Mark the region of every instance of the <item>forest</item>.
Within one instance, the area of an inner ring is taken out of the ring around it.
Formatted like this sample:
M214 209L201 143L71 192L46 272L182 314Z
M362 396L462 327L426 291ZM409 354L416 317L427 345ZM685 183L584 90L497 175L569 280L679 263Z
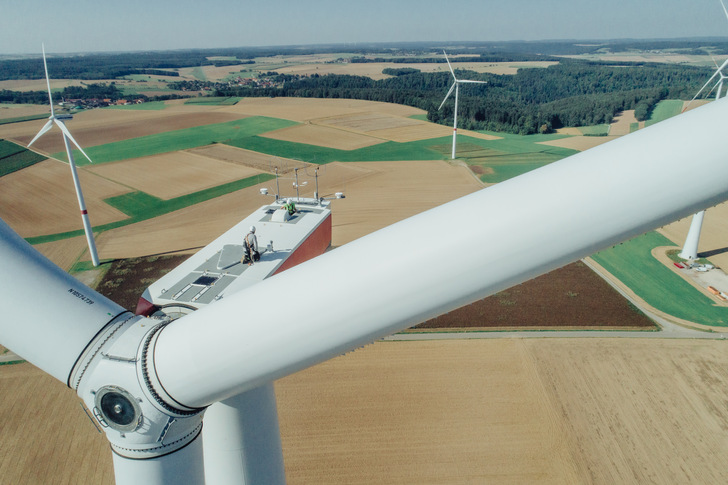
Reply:
M460 62L493 62L542 60L558 60L559 64L546 68L521 68L516 75L481 74L459 70L458 77L486 81L487 85L466 85L459 91L459 126L469 129L499 131L524 134L549 132L560 127L607 123L622 110L634 108L638 119L646 119L657 102L666 98L690 99L712 73L711 69L684 65L617 62L591 62L556 56L632 51L649 52L660 50L690 54L728 54L728 43L723 39L695 40L632 40L588 42L564 41L530 42L475 42L446 45L435 43L412 43L263 47L76 55L48 57L48 67L55 78L94 80L116 79L130 74L177 75L176 69L209 65L229 65L252 64L259 57L340 53L353 63L388 61L403 66L384 70L391 78L375 81L370 78L347 75L304 76L267 73L271 86L237 86L224 83L208 83L205 88L216 90L215 96L288 96L330 98L352 98L405 104L426 110L429 121L444 124L452 124L454 103L451 99L440 111L439 106L453 80L449 72L423 73L407 64L434 62L444 63L440 53L446 47L456 70ZM43 78L43 64L36 58L0 60L0 80ZM112 84L86 85L77 91L60 93L62 97L87 99L97 97L117 99L122 95ZM0 91L0 102L44 103L47 95L41 92ZM182 87L183 83L169 83L169 88Z
M560 127L593 125L610 122L619 111L634 109L639 120L646 120L657 101L668 98L690 99L711 74L710 69L664 64L614 65L563 59L559 64L544 68L521 68L516 75L487 74L458 70L456 61L452 64L459 78L486 81L486 85L467 85L460 88L458 116L460 127L475 130L501 131L522 134L547 133ZM430 121L443 124L452 124L454 105L452 100L438 109L452 82L450 72L428 73L404 68L387 71L393 77L378 81L365 77L346 75L332 75L303 77L287 75L275 80L282 84L281 88L258 89L231 86L217 89L216 96L268 96L334 98L348 98L404 104L425 110Z

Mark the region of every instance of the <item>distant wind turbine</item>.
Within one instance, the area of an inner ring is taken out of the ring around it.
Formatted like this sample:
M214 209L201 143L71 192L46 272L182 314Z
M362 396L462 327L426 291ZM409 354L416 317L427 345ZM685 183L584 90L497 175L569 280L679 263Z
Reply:
M93 234L80 183L69 140L73 143L84 156L92 163L90 158L79 145L73 137L64 123L64 120L72 119L72 115L64 115L56 116L54 110L47 66L44 45L42 45L44 67L47 84L51 114L47 122L29 144L29 147L44 134L51 129L54 124L61 130L66 151L68 158L77 197L82 217L85 233L94 267L99 265L99 260Z
M693 215L690 227L684 243L682 251L677 255L684 260L694 260L698 258L698 246L704 218L705 209ZM728 58L719 66L714 58L713 60L717 69L686 106L684 112L690 105L700 94L717 76L718 79L711 91L717 87L716 100L720 98L723 92L723 88L724 80L728 78L723 71L728 65ZM719 1L728 20L728 10L722 0Z
M443 51L450 70L454 79L453 83L438 109L441 109L454 89L455 91L454 125L453 133L452 154L452 159L456 158L457 128L458 99L459 91L459 83L487 84L485 81L468 80L458 79L455 74L453 69L445 52Z

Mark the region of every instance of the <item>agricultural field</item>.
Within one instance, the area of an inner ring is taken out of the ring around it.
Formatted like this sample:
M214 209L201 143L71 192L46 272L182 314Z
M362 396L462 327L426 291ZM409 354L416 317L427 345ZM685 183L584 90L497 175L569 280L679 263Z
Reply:
M413 342L382 341L276 382L287 483L571 483L678 482L723 483L728 477L721 457L726 455L724 390L728 377L728 354L723 341L591 338L507 338ZM190 106L172 102L162 111L101 110L78 116L68 127L132 153L122 136L91 129L105 119L141 143L136 157L79 168L103 261L174 253L184 256L207 243L265 202L258 189L273 189L272 168L280 166L282 193L291 195L294 166L305 185L301 194L312 195L316 158L321 194L343 190L348 198L334 202L333 246L339 246L401 219L482 188L483 182L472 173L479 167L505 178L576 152L543 144L572 139L564 135L536 135L529 137L491 133L459 137L459 161L449 162L451 135L397 143L386 136L381 144L349 150L313 144L267 138L261 135L290 126L326 127L330 136L374 136L376 121L400 116L404 121L381 127L382 133L408 128L417 109L347 100L284 100L267 98L243 101L233 106ZM72 391L28 364L0 365L1 399L0 481L11 483L113 483L109 446L84 416ZM66 269L89 266L67 164L48 160L0 178L0 216L25 237L46 236L75 229L77 233L38 243L36 247ZM527 285L494 297L504 316L525 299L550 300L555 315L577 300L594 303L599 299L575 283L586 276L567 273L549 279L546 289ZM602 265L637 275L650 274L651 247L681 240L686 230L685 220L666 228L670 240L649 235L597 257ZM705 222L707 251L725 247L724 206ZM610 319L624 325L628 316L585 305L585 315L573 309L569 323L590 321L592 312L607 316L594 325L609 327ZM0 137L35 135L39 122L0 125ZM544 324L513 311L510 322ZM219 142L216 129L242 147ZM194 147L185 146L178 131L195 140ZM151 147L165 144L167 149L153 155ZM113 152L100 143L89 150ZM192 127L195 115L209 121ZM152 134L158 121L169 128ZM585 280L598 293L597 280ZM220 113L234 118L220 122ZM480 309L497 320L497 313Z
M708 297L696 290L687 282L673 273L664 263L651 256L655 248L666 246L670 247L675 246L675 242L656 232L651 232L591 256L595 261L650 305L678 319L706 326L724 327L728 326L728 307L715 305Z
M314 61L297 64L290 62L271 70L283 74L313 75L340 74L363 76L376 80L386 79L392 76L383 74L383 70L388 68L395 69L405 67L417 69L423 72L449 72L448 66L444 63L410 63L405 65L391 62L371 63L323 63ZM457 68L481 73L504 74L512 75L517 73L518 69L526 67L533 68L545 68L559 62L547 61L532 61L528 62L468 62L458 63Z

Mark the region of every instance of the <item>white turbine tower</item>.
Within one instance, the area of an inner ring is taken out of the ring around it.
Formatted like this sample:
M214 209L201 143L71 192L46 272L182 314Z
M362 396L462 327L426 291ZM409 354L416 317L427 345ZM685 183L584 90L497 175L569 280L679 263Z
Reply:
M75 390L111 442L117 485L204 484L202 430L206 407L221 400L233 404L234 411L219 422L240 421L236 442L203 444L214 455L217 444L237 460L237 471L222 470L222 483L281 484L284 480L271 382L534 277L728 199L728 142L721 123L728 115L728 100L722 99L679 116L548 165L389 226L269 278L173 321L136 316L79 282L49 261L0 221L0 343ZM672 178L688 159L694 161L694 171L712 174L705 180L690 179L674 185ZM433 227L441 231L450 250L443 259L443 239L432 237ZM310 288L326 289L316 296Z
M454 81L442 102L438 109L441 109L454 89L455 93L454 120L453 128L452 159L456 158L457 128L458 101L459 93L459 83L486 84L485 81L468 80L458 79L455 74L453 69L444 50L443 52L454 80Z
M56 116L53 105L52 97L47 66L44 45L42 47L44 66L48 92L51 114L47 122L34 138L31 141L28 146L29 147L44 134L51 129L54 124L61 130L66 151L68 158L77 197L83 222L84 229L92 261L94 266L99 266L99 260L93 234L80 183L69 139L89 161L93 163L88 156L75 140L65 125L63 121L73 118L69 115Z
M698 258L698 250L699 242L705 211L701 211L693 215L682 251L677 255L686 260L694 260ZM717 87L715 100L718 100L722 96L724 80L728 78L722 71L728 66L728 58L719 67L714 58L717 69L705 84L701 88L687 105L686 109L718 75L719 79L711 90ZM728 19L728 12L722 0L720 0L721 5L726 16Z

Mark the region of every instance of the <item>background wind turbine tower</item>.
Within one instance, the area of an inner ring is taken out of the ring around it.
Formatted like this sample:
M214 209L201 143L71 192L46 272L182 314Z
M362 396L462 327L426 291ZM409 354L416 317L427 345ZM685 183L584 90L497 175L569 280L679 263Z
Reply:
M99 266L99 260L92 230L84 200L69 140L73 143L86 158L92 163L92 161L75 140L65 125L64 120L72 119L71 115L66 115L56 116L54 110L47 66L44 45L42 47L44 66L48 92L51 114L47 122L29 144L29 147L44 134L52 128L53 124L57 125L62 133L64 143L70 166L77 197L83 221L84 229L90 252L92 261L94 266Z
M677 255L686 260L694 260L698 258L698 248L705 212L704 210L693 215L690 227L684 243L682 251ZM718 76L719 78L713 89L717 87L715 100L718 100L722 96L724 79L728 78L722 71L728 64L728 58L719 67L714 58L717 69L714 73L695 95L685 108L686 111L690 105L711 82ZM728 20L728 12L722 0L719 1Z
M453 135L452 152L451 158L456 159L457 124L458 103L459 89L459 83L487 84L485 81L467 80L458 79L455 74L453 69L445 52L443 51L450 70L454 79L453 83L438 109L441 109L454 89L455 91L454 123Z

